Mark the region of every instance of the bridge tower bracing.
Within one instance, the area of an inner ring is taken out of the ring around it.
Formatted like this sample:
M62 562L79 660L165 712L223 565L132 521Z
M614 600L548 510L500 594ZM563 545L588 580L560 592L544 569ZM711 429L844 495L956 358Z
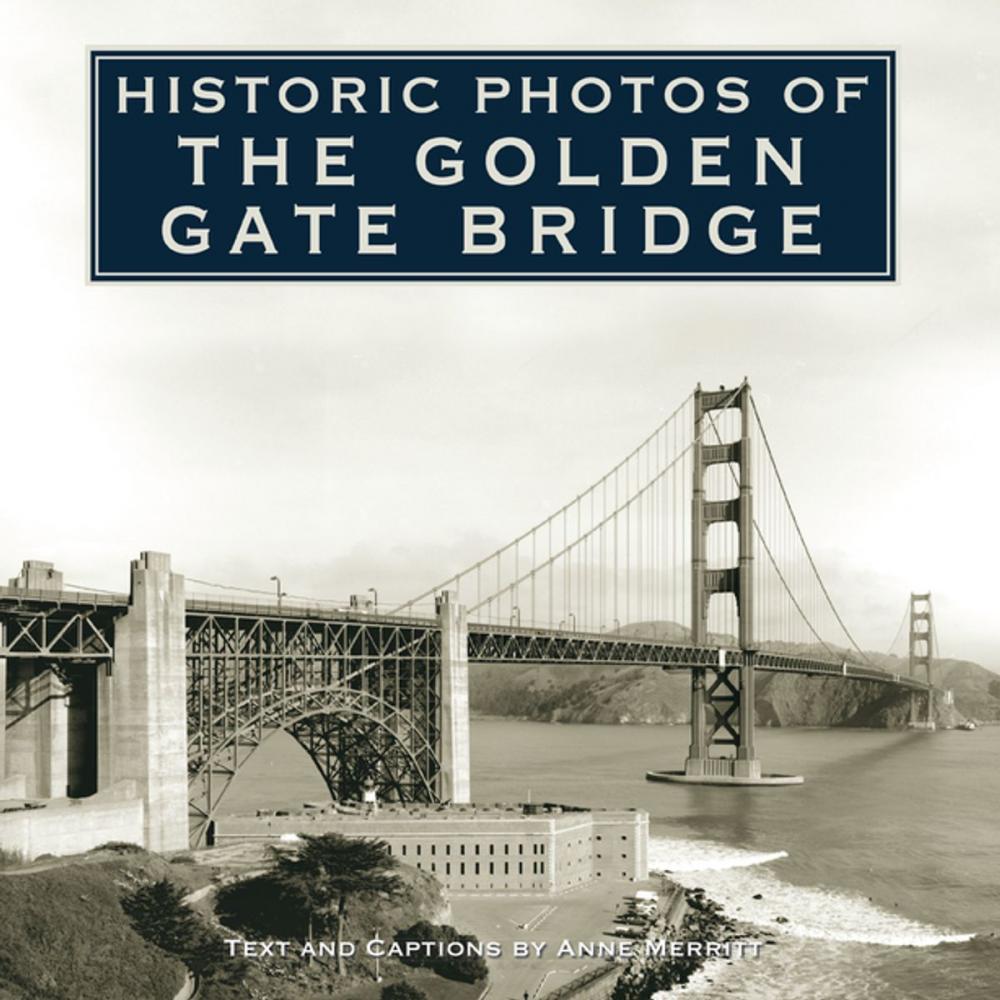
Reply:
M931 668L933 653L933 613L930 593L911 593L910 598L909 625L909 676L913 679L921 679L929 686L924 699L915 691L911 693L909 727L930 730L935 728ZM921 720L920 715L921 702L925 708L925 716Z
M719 666L692 668L691 739L684 773L688 778L757 780L762 776L754 738L754 671L749 659L753 649L753 497L751 473L750 387L746 382L736 391L724 389L708 392L698 388L694 395L694 422L692 519L692 644L707 645L709 605L713 595L732 594L737 604L739 654L734 657L721 650ZM737 565L708 569L707 544L710 525L735 523L739 541ZM707 414L712 412L736 407L740 414L740 436L731 442L705 444ZM705 478L707 470L718 463L738 469L738 496L728 500L707 500ZM713 756L712 749L721 747L723 754Z
M9 789L10 797L57 798L68 795L70 783L68 686L65 682L65 672L58 670L55 663L37 660L0 658L0 689L4 694L4 717L0 726L0 786ZM27 559L17 577L10 579L10 588L19 591L59 592L62 587L62 574L49 562Z
M752 401L747 380L737 389L695 390L694 411L692 518L692 647L712 645L708 630L710 601L715 595L732 594L738 615L738 650L719 648L717 665L691 664L691 737L684 771L649 771L647 780L700 784L737 785L786 785L802 783L801 776L763 774L755 743L755 640L753 628L754 575L753 571L755 530L751 468ZM711 524L735 524L739 538L736 565L708 568L708 534ZM708 499L706 495L706 471L715 464L731 468L738 486L737 495L729 499ZM737 409L740 415L739 437L723 442L713 412ZM704 443L709 424L713 428L717 443Z

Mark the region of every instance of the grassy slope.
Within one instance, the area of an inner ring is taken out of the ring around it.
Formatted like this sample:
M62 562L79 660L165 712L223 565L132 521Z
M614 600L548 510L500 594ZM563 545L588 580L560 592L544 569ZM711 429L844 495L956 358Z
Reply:
M0 874L0 1000L171 1000L184 981L184 966L144 941L132 929L119 903L120 894L142 881L168 877L189 889L205 883L210 868L173 863L139 850L130 853L102 852L37 864L25 871ZM343 1000L377 1000L381 990L373 981L372 960L359 957L348 964L351 975L346 981L336 980L326 962L308 968L299 961L253 962L245 969L246 981L257 994L279 1000L307 1000L332 992ZM366 939L376 926L390 939L395 929L422 919L443 920L448 916L441 887L430 874L402 865L400 872L408 889L394 905L372 900L356 900L351 907L346 938ZM476 1000L483 986L449 982L426 970L409 969L390 959L381 967L387 981L403 978L420 986L434 1000ZM237 983L203 982L200 995L206 1000L245 1000L248 991Z
M76 864L35 873L0 877L0 999L15 1000L171 1000L184 981L185 967L145 942L131 927L120 905L116 870L100 864Z

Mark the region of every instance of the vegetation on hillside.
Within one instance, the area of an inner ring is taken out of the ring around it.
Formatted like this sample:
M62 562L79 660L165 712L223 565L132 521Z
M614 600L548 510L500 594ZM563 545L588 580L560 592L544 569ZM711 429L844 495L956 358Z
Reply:
M418 987L406 982L396 982L387 985L382 989L380 1000L427 1000L427 994Z
M247 938L301 940L308 930L304 914L294 898L282 894L273 870L219 887L214 910L222 923ZM360 895L350 904L348 929L365 935L377 933L390 940L398 928L408 926L420 919L441 919L448 907L441 887L432 874L401 864L395 872L402 884L400 892L391 899Z
M341 1000L380 1000L384 985L410 986L435 1000L475 1000L482 986L442 978L430 968L408 968L396 959L385 958L379 968L384 982L376 981L374 960L360 953L348 962L345 976L337 976L335 962L319 958L310 966L300 952L308 927L303 895L282 881L276 860L265 874L224 884L245 874L245 861L228 871L196 863L190 855L167 860L130 845L111 844L74 859L55 859L0 875L0 1000L171 1000L182 987L189 972L197 977L199 1000L310 1000L317 995L334 995ZM448 912L442 888L431 874L402 865L389 866L381 848L362 841L368 862L355 851L358 841L348 841L350 861L340 851L343 845L320 844L309 848L308 856L317 855L325 896L313 895L314 933L328 944L337 919L342 919L346 939L363 943L375 935L390 943L398 931L422 920L439 921ZM279 940L289 942L287 957L243 959L224 945L224 938L252 941ZM340 894L347 885L338 872L323 874L321 865L337 854L356 884L370 861L379 887L369 877L341 908ZM224 886L190 906L184 901L188 892L205 887L220 876ZM378 881L388 876L398 887Z
M184 963L185 967L209 985L222 986L239 984L247 970L246 961L227 957L224 950L223 936L218 929L194 913L183 901L184 890L164 877L152 883L141 884L121 898L121 905L136 931L148 942Z
M333 933L338 974L344 976L346 969L340 947L347 918L348 902L354 896L379 896L389 900L401 895L405 886L393 870L398 865L385 841L369 838L348 838L335 832L318 835L303 834L294 850L275 850L273 878L279 896L306 915L306 941L312 943L314 930Z
M469 946L478 945L478 939L473 935L460 933L450 925L437 925L424 921L420 921L396 934L395 941L405 948L408 942L423 945L441 946L439 950L418 950L402 960L409 966L429 968L444 978L470 983L486 978L488 971L485 959L471 952ZM448 954L448 945L457 945L460 953Z
M182 962L153 945L138 933L119 903L126 874L98 865L80 863L29 874L11 874L0 878L0 979L10 1000L137 1000L171 1000L185 981L185 968Z

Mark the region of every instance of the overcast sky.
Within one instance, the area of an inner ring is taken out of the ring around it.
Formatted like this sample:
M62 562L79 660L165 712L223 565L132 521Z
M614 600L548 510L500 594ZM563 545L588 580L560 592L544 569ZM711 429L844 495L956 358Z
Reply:
M712 386L750 376L787 484L820 565L863 646L887 648L910 590L933 590L942 652L999 666L996 429L1000 252L997 183L1000 146L1000 7L994 2L816 2L340 3L334 2L8 3L3 5L7 44L0 73L1 189L4 193L2 402L7 428L0 516L0 576L15 575L22 558L52 559L73 583L126 590L128 562L141 548L169 551L178 570L192 577L263 588L276 573L291 592L339 598L375 585L386 600L407 598L478 558L561 505L623 457L700 380ZM85 285L87 45L511 46L894 46L900 57L900 280L895 284L331 284Z

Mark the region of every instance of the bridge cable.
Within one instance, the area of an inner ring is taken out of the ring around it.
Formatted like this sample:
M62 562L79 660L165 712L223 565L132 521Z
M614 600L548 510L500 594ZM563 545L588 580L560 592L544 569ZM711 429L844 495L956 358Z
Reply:
M784 587L789 598L814 637L831 656L835 656L834 651L817 631L797 599L779 566L755 516L752 523L756 534L766 554L780 581ZM710 411L706 416L719 444L723 442L714 418ZM738 486L739 480L730 463L728 467L731 475Z
M871 664L869 658L862 650L847 627L834 604L816 565L808 545L806 542L776 462L754 398L751 392L750 400L758 428L777 481L800 542L822 592L836 620L853 647L866 662Z
M892 651L900 637L909 619L910 611L909 602L905 605L903 616L895 635L888 648L887 655L892 655Z
M642 495L654 488L657 482L680 463L693 448L692 441L654 478L638 489L635 494L624 501L603 521L596 524L571 541L566 534L563 546L535 569L541 569L554 563L567 554L574 551L615 517L628 509L641 500ZM494 598L495 594L481 599L468 607L469 613L478 610ZM504 590L514 585L519 585L529 579L531 573L529 572L510 582ZM626 576L630 577L630 545L626 545ZM630 603L626 600L626 620L629 616ZM495 557L497 553L475 565L480 565ZM626 592L627 598L632 587L627 585ZM629 524L626 522L626 534L629 534ZM450 576L447 582L454 580L456 576Z
M639 456L662 433L669 430L675 419L691 402L694 394L689 394L651 433L608 472L558 510L489 555L396 608L398 612L438 593L449 584L457 583L464 577L516 548L520 544L552 524L559 517L563 517L564 546L563 553L573 547L568 541L568 515L576 504L578 517L580 513L579 505L583 497L603 487L613 478L617 494L620 473L624 470L626 475L625 490L629 489L628 476L630 463ZM477 608L489 602L489 598L483 599L477 587ZM627 617L630 606L630 587L626 587ZM552 564L551 558L536 568L541 569ZM631 565L626 567L626 579L631 577ZM617 502L615 506L619 512L629 505L619 506ZM529 574L519 578L518 583L529 578ZM567 598L567 587L564 591L564 605ZM631 526L626 521L626 535ZM572 585L571 577L566 577L567 582ZM631 563L627 545L626 555ZM637 480L640 473L637 467ZM568 566L565 572L571 573Z
M276 591L218 583L192 577L185 577L185 582L218 589L265 596L277 599ZM348 605L349 601L344 599L324 598L310 596L289 594L282 592L282 598L319 604Z

